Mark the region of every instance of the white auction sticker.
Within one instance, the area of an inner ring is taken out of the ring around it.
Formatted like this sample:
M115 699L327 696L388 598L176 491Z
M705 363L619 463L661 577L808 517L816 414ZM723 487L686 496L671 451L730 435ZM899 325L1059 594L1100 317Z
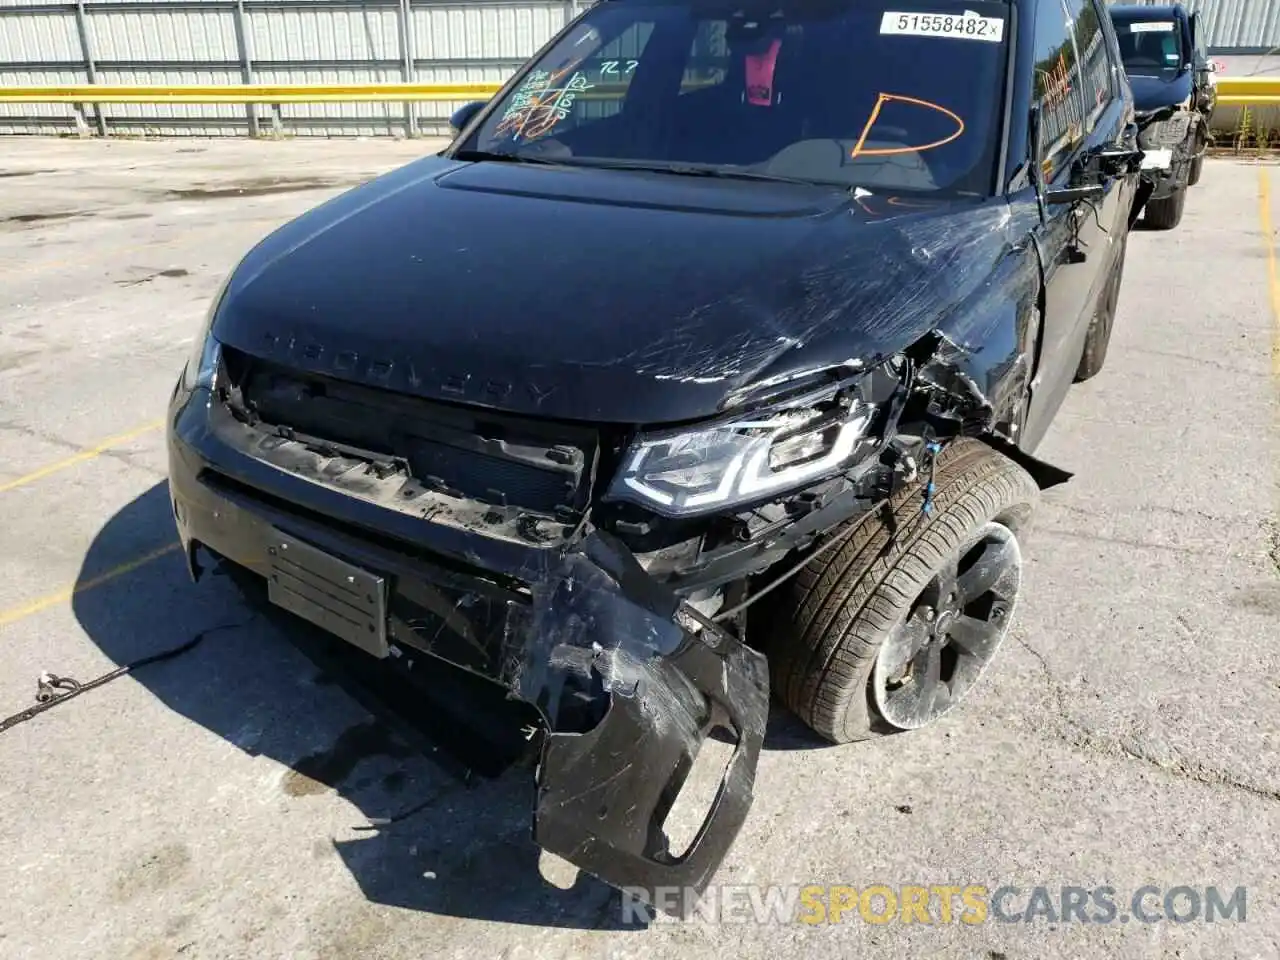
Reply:
M1135 22L1130 24L1130 33L1170 33L1174 31L1175 25L1171 22Z
M890 11L883 14L880 30L881 35L932 36L999 42L1003 39L1004 19L997 17L986 17L972 11L951 14L894 12Z

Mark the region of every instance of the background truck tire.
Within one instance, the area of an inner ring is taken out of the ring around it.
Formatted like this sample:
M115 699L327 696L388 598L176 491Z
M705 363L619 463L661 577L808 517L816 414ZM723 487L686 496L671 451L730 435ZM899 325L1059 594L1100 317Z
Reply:
M1181 221L1185 205L1187 188L1184 184L1178 188L1168 197L1158 200L1149 200L1145 208L1144 221L1148 226L1155 229L1166 230L1175 228Z
M1197 184L1201 177L1204 160L1203 153L1194 159L1191 163L1188 176L1188 186L1193 186Z
M1193 138L1191 148L1194 158L1189 165L1187 179L1187 186L1195 186L1199 181L1203 170L1204 155L1209 134L1207 123L1202 128L1198 128Z
M936 491L932 515L922 511L922 487L913 485L898 492L884 508L851 522L843 544L818 557L778 591L781 595L768 609L767 644L774 688L780 700L821 736L837 744L866 739L905 728L887 721L876 705L872 687L873 672L885 641L918 610L917 600L950 558L957 556L972 535L997 521L1015 535L1026 529L1040 495L1036 483L1023 469L979 440L963 439L951 443L938 457L934 476Z

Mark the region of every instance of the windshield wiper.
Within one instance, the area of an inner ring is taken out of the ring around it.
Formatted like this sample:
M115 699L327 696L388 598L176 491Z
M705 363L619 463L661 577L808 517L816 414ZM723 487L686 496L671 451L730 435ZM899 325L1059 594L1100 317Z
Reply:
M564 165L563 161L549 158L512 153L478 150L459 150L453 155L454 159L469 161L488 161L550 165Z
M618 160L602 158L574 158L569 164L612 169L663 173L681 176L752 180L814 186L828 186L846 188L846 184L792 177L742 169L688 164Z
M453 155L455 159L471 161L490 161L661 173L680 176L748 180L836 188L844 190L851 189L851 185L834 181L812 180L743 169L687 164L624 160L608 158L574 157L553 158L522 154L479 150L459 150Z

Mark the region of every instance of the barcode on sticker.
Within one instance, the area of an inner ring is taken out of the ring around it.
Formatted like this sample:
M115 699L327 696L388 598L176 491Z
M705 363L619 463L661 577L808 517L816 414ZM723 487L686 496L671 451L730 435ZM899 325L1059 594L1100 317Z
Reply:
M1158 33L1173 32L1175 25L1171 22L1135 22L1130 24L1130 33Z
M986 17L972 11L948 14L895 12L891 11L883 14L880 31L882 35L932 36L999 42L1003 39L1004 19L997 17Z

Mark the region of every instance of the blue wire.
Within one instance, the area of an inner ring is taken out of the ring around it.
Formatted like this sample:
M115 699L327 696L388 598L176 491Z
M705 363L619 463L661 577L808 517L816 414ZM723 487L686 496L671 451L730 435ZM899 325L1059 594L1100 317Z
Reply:
M927 515L933 515L933 502L936 486L933 480L936 456L941 450L941 445L935 441L931 441L925 444L925 450L930 455L929 466L929 479L925 486L925 495L922 510Z

